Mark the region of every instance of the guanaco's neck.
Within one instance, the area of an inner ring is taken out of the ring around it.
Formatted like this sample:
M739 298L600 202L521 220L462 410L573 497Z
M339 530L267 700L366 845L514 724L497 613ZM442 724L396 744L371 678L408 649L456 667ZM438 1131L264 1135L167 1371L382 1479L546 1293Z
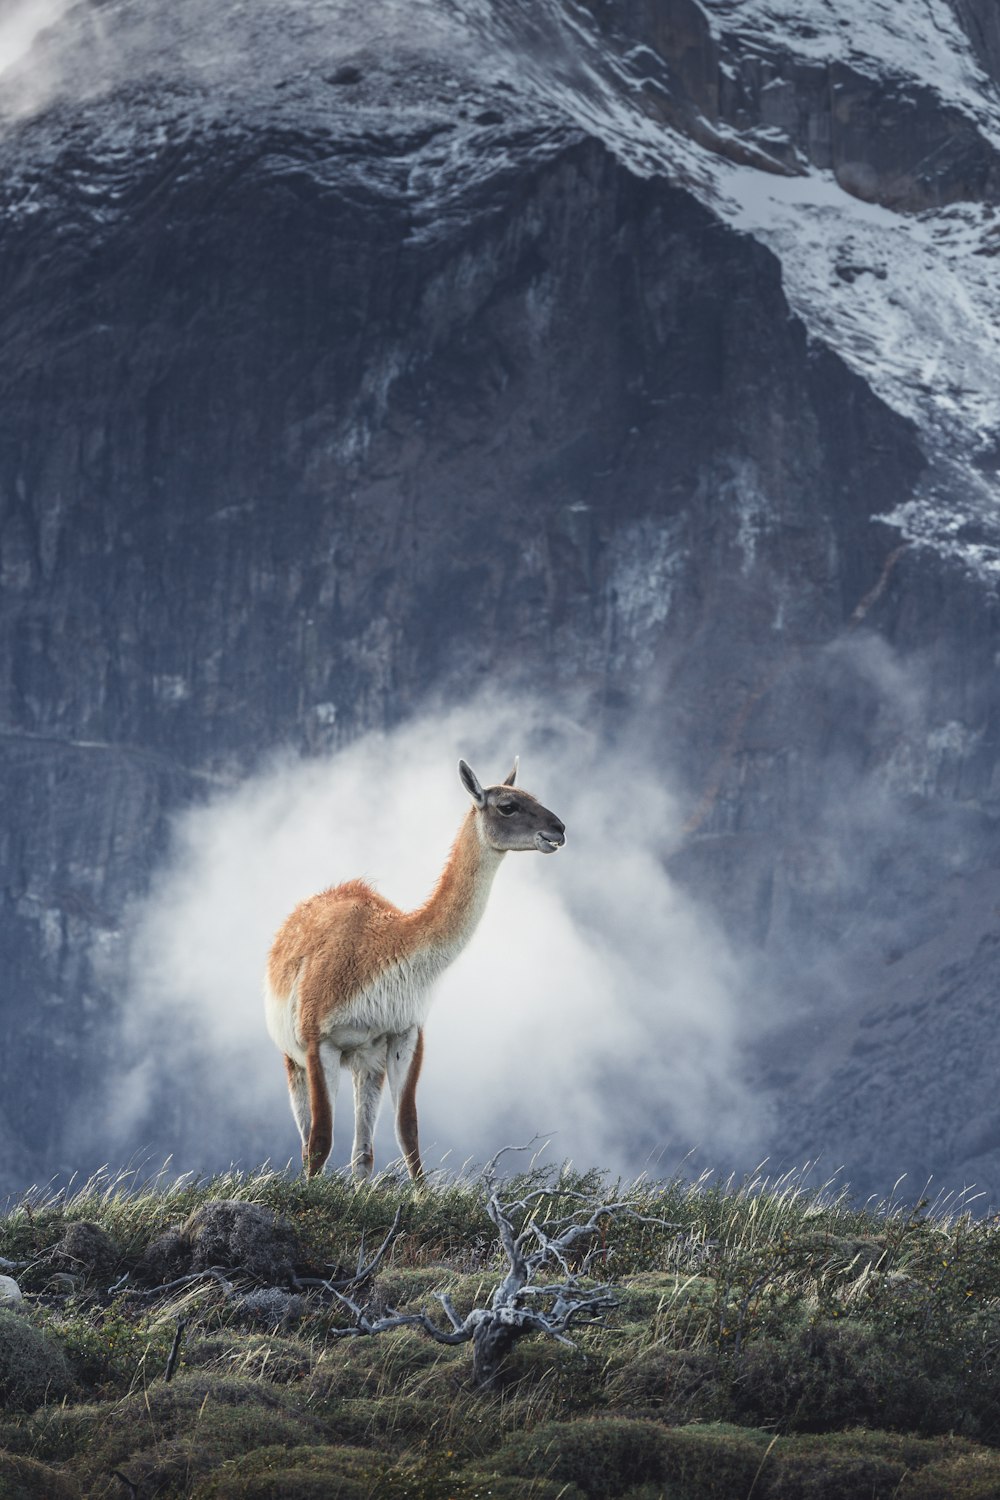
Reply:
M481 839L477 811L472 807L462 824L436 887L424 905L409 914L407 920L415 930L419 947L455 951L468 940L484 912L494 877L503 858L503 853L493 849Z

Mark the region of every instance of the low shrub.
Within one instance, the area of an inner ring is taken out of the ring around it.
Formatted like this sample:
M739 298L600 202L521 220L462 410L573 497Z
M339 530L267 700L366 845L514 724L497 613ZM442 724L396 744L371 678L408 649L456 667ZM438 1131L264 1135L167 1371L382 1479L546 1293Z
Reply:
M64 1353L55 1341L33 1325L26 1314L0 1308L0 1407L31 1411L47 1400L57 1401L69 1393L73 1385L72 1375Z
M448 1293L460 1315L464 1316L475 1305L481 1305L496 1284L497 1278L476 1274L460 1275L439 1265L390 1267L379 1275L375 1284L373 1305L379 1309L416 1310L426 1309L431 1315L444 1317L434 1293L441 1291Z
M749 1342L730 1367L729 1410L735 1420L788 1432L825 1432L858 1426L931 1435L952 1432L973 1436L993 1436L997 1397L994 1383L970 1379L970 1360L960 1343L950 1348L907 1336L897 1336L845 1318L801 1327L787 1340L762 1338Z
M605 1360L590 1353L586 1345L587 1334L581 1334L572 1348L543 1335L530 1336L518 1341L508 1357L498 1388L509 1392L521 1390L525 1395L532 1389L544 1388L548 1400L557 1405L565 1416L602 1404L605 1368Z
M478 1467L456 1471L456 1454L441 1446L430 1447L419 1457L398 1462L352 1446L323 1446L305 1448L268 1446L222 1466L213 1474L197 1482L191 1492L192 1500L584 1500L584 1493L571 1484L497 1474Z
M52 1270L69 1274L81 1283L89 1283L106 1288L114 1278L122 1260L121 1248L99 1223L88 1220L74 1220L67 1223L63 1236L47 1254Z
M11 1416L0 1422L0 1452L29 1456L48 1463L66 1463L87 1447L95 1431L107 1418L107 1407L103 1405L60 1404L42 1406L28 1416L19 1417Z
M605 1326L576 1328L573 1349L537 1334L517 1341L495 1390L471 1390L471 1349L438 1345L414 1328L372 1337L340 1337L347 1313L317 1278L347 1275L383 1241L399 1210L401 1230L372 1285L372 1307L426 1308L445 1327L433 1292L446 1288L460 1312L482 1302L504 1268L479 1184L427 1183L417 1190L388 1178L357 1188L338 1175L312 1181L267 1172L110 1195L97 1188L50 1205L34 1202L0 1220L0 1255L28 1261L21 1310L0 1309L1 1499L119 1500L131 1484L143 1500L185 1497L392 1500L725 1500L874 1500L992 1500L1000 1494L1000 1454L970 1440L1000 1444L1000 1276L997 1226L816 1203L795 1184L618 1185L610 1197L633 1202L637 1215L610 1227L594 1269L621 1286L621 1306ZM532 1213L562 1213L569 1193L593 1191L588 1178L530 1172L510 1192L529 1194ZM183 1270L233 1262L230 1290L214 1281L162 1291L162 1283ZM109 1274L112 1252L132 1271L113 1303L79 1290ZM3 1358L12 1359L11 1331L36 1379L5 1391ZM147 1291L137 1291L135 1264L158 1238L160 1259ZM162 1379L180 1318L187 1323L175 1378Z
M905 1470L890 1459L875 1453L811 1453L791 1452L772 1465L766 1482L758 1486L762 1500L896 1500Z
M308 1311L308 1305L305 1298L277 1287L258 1287L235 1298L229 1306L229 1322L231 1326L275 1333L292 1329L302 1322Z
M684 1277L666 1271L652 1271L634 1275L625 1283L615 1290L619 1300L618 1321L649 1323L660 1312L690 1298L694 1278Z
M768 1434L723 1423L701 1423L668 1428L664 1435L664 1473L667 1481L666 1489L672 1500L712 1500L719 1495L739 1497L749 1493L764 1464L771 1439Z
M328 1413L324 1426L327 1437L355 1448L377 1448L383 1452L399 1449L426 1437L446 1414L439 1402L404 1396L394 1397L387 1395L379 1398L348 1398L338 1402Z
M150 1329L143 1323L134 1322L118 1303L103 1309L88 1308L53 1316L48 1324L48 1330L61 1346L77 1383L90 1396L124 1394L144 1369L149 1377L164 1370L174 1333L173 1325Z
M574 1485L552 1480L514 1478L476 1469L463 1471L459 1483L453 1488L449 1500L490 1500L585 1500L584 1492ZM658 1487L649 1500L662 1500L662 1491ZM417 1500L417 1492L412 1492L413 1500Z
M189 1369L212 1369L218 1373L263 1380L276 1385L293 1385L306 1380L315 1365L315 1357L309 1344L301 1340L274 1334L221 1332L204 1336L188 1335L182 1346L182 1367Z

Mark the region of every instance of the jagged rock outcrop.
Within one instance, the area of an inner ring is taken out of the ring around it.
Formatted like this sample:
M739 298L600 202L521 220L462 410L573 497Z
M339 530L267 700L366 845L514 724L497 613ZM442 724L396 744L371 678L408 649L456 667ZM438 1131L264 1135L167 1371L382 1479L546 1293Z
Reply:
M1000 14L989 0L952 0L954 10L972 45L976 58L984 69L995 82L1000 82Z

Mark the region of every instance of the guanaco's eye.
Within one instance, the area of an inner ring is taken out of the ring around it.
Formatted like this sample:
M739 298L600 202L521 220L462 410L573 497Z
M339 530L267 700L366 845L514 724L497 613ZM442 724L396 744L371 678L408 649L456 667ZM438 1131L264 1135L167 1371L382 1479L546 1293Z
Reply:
M511 801L497 802L498 811L505 816L509 816L515 813L519 810L518 803Z

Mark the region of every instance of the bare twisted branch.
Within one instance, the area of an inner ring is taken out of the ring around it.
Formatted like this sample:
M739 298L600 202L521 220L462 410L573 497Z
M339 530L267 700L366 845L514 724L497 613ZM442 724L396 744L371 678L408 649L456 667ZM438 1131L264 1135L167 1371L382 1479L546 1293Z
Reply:
M485 1307L475 1307L462 1319L446 1292L435 1293L449 1326L439 1326L424 1309L417 1313L401 1313L389 1308L377 1319L349 1293L369 1277L359 1274L353 1283L322 1283L352 1317L350 1326L330 1330L333 1337L374 1335L401 1327L416 1327L440 1344L474 1343L473 1373L477 1385L493 1385L506 1355L518 1337L537 1331L570 1346L569 1328L599 1324L619 1302L611 1283L588 1285L583 1278L595 1252L594 1248L583 1257L582 1269L574 1270L572 1260L580 1245L600 1234L605 1224L626 1217L664 1229L676 1226L637 1214L625 1199L596 1205L592 1197L573 1189L542 1188L505 1202L495 1184L495 1166L502 1152L495 1156L486 1171L486 1209L509 1266ZM565 1216L539 1216L540 1204L563 1196L581 1205ZM554 1266L563 1273L561 1280L540 1283L537 1276ZM376 1267L393 1236L392 1230L370 1266Z

